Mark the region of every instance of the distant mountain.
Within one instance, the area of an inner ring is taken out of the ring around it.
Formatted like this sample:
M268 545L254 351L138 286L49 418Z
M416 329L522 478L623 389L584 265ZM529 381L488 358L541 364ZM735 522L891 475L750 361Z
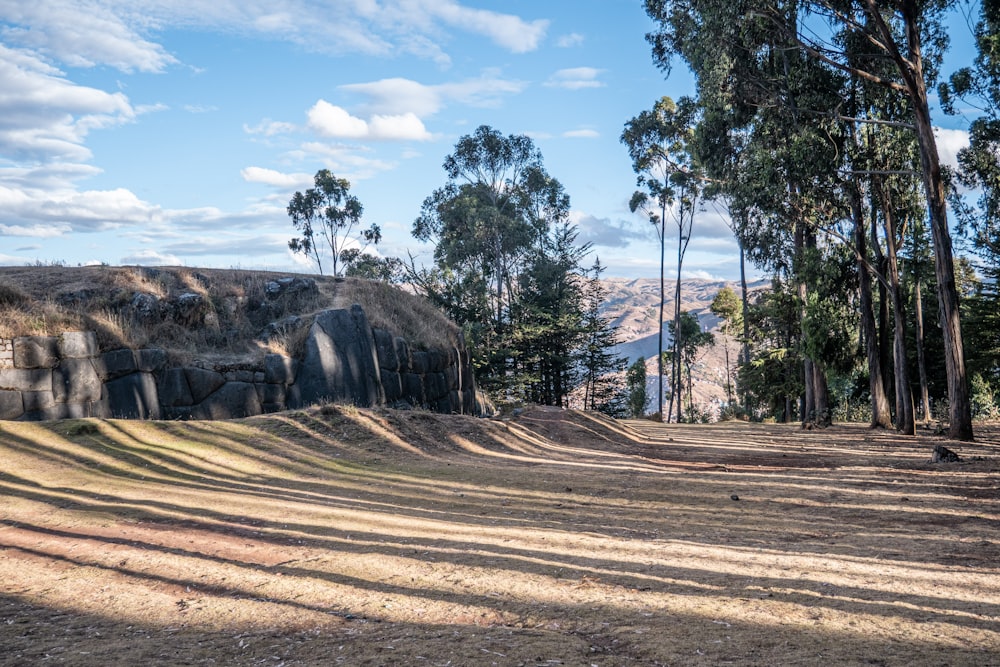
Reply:
M618 328L619 345L615 347L617 353L628 358L630 363L641 356L646 359L648 389L650 398L648 411L655 412L657 384L657 330L659 303L659 279L605 279L604 283L609 292L603 311ZM710 310L711 303L722 288L728 286L740 295L740 284L735 281L717 281L698 279L689 279L682 282L681 297L681 309L697 316L703 328L716 335L716 344L703 352L692 370L694 402L699 408L716 410L726 401L725 376L726 341L719 328L720 320ZM671 280L667 283L664 307L663 348L668 350L672 342L668 326L673 317L675 283ZM740 345L731 338L728 342L730 366L734 368ZM768 288L769 281L762 280L747 284L751 292ZM669 380L664 378L665 393Z

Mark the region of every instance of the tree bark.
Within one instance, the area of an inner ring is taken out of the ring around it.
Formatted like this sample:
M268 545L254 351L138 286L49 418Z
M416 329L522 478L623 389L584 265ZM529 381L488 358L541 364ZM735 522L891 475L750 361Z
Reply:
M893 311L893 326L894 330L893 351L895 387L896 430L906 435L915 435L914 406L906 350L906 317L899 275L897 251L897 227L895 214L884 190L876 181L876 186L881 204L886 247L887 275Z
M914 298L915 304L916 336L915 341L918 363L918 370L920 386L920 399L922 422L927 423L931 420L928 383L924 345L924 327L922 303L922 290L920 277L918 272L915 278L915 291Z
M885 383L878 341L878 334L875 321L871 283L872 278L866 261L867 253L867 234L864 222L864 214L861 204L860 193L852 186L851 191L851 203L855 226L855 242L858 255L859 293L862 334L865 342L869 371L869 386L871 410L871 428L889 428L891 424L891 412L885 389Z
M965 365L959 306L959 296L955 280L952 244L948 227L946 203L939 159L927 97L926 82L923 69L920 23L922 4L914 0L898 0L894 4L902 18L906 42L906 57L895 47L894 35L881 14L882 5L875 0L864 0L867 10L900 74L901 79L912 104L923 178L932 232L942 331L944 341L949 403L949 438L961 440L973 440L971 401Z

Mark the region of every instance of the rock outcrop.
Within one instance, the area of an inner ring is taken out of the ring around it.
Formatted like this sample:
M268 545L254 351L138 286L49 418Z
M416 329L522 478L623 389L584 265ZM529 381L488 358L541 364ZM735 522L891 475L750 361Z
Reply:
M99 352L94 332L66 332L59 336L29 336L0 341L0 419L37 420L88 417L144 419L228 419L298 408L322 402L346 402L362 407L389 405L400 408L418 407L446 413L489 414L492 406L476 389L469 354L462 341L448 350L413 350L407 341L381 329L373 329L360 305L349 309L327 310L315 316L301 360L271 353L255 364L212 364L203 362L171 367L166 352L159 349L121 349ZM274 290L298 287L276 284ZM191 311L201 305L191 298Z

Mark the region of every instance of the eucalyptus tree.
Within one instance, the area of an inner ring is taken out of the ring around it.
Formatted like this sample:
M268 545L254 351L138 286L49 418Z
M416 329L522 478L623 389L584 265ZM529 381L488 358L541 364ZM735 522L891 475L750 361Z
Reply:
M467 331L474 354L474 362L481 384L500 398L561 405L573 385L574 353L583 336L581 259L590 251L588 246L576 246L576 229L568 224L569 198L559 181L545 172L541 154L527 135L505 135L486 125L469 135L461 137L443 163L449 181L426 198L411 231L417 239L434 244L434 266L417 271L411 260L410 275L417 287L449 313Z
M969 330L965 338L970 344L970 366L973 372L984 374L995 386L1000 379L1000 7L996 2L978 2L979 13L974 26L974 36L977 48L976 58L970 65L955 72L947 85L941 85L939 90L943 107L950 113L957 113L955 102L960 99L963 107L973 109L978 115L969 126L970 145L959 152L955 187L952 193L951 202L959 220L959 231L978 260L978 268L984 280L966 304L969 315ZM963 6L970 15L975 3L962 2ZM967 191L961 192L957 186L963 186Z
M798 123L807 114L839 122L845 120L841 104L812 104L801 98L760 95L761 91L781 89L773 83L793 83L797 73L819 71L800 67L799 58L805 58L826 70L861 79L887 89L908 107L907 124L916 136L923 187L933 236L936 280L944 340L950 411L949 436L960 439L973 438L954 263L940 166L926 92L936 77L941 54L947 42L941 18L950 4L945 0L750 0L735 3L718 0L646 0L647 13L658 23L658 29L646 37L652 44L655 61L667 68L674 54L683 56L699 78L699 100L712 83L748 105L784 104ZM759 66L777 61L782 63L785 74Z
M744 310L743 303L733 290L725 285L715 296L710 306L710 311L722 320L722 328L725 357L725 385L727 397L727 405L729 409L733 409L732 373L729 352L729 340L734 329L742 329L744 320L743 314Z
M843 138L836 119L806 112L813 108L834 108L838 103L841 81L830 69L812 62L795 49L784 34L774 28L765 2L737 3L648 0L645 9L658 24L658 30L648 36L656 63L669 72L674 55L682 57L696 74L699 102L705 111L699 129L699 156L713 180L722 181L731 209L739 213L736 232L748 259L759 267L795 280L801 308L807 303L809 286L802 280L809 251L815 246L818 227L837 215L828 205L834 200L835 179ZM803 419L826 425L830 414L823 360L802 358L806 407L802 412ZM794 2L782 3L782 21L794 25L798 20Z
M681 294L683 261L692 233L694 218L702 188L704 178L693 151L694 133L699 111L694 99L683 97L676 104L670 97L663 97L655 103L653 109L644 111L626 123L621 138L629 153L640 189L635 191L630 201L630 210L644 212L657 231L660 253L660 302L658 328L658 410L663 417L663 317L665 297L665 255L667 218L671 218L677 227L677 243L673 349L671 375L671 403L666 422L677 396L677 421L681 420L680 390L681 386L680 347Z
M317 171L314 177L314 187L302 192L295 192L288 204L287 211L295 228L302 236L290 239L288 246L293 252L305 254L314 260L322 276L322 256L328 248L334 276L340 275L340 265L353 261L369 245L378 243L381 239L381 229L375 224L355 235L355 229L360 222L364 207L355 196L349 193L350 181L338 178L327 169ZM360 243L361 249L350 246Z
M810 56L839 70L875 83L892 91L908 104L910 122L917 141L924 190L933 240L936 278L945 351L949 405L949 437L970 441L973 437L972 418L952 244L948 222L945 187L928 99L928 88L936 81L941 55L949 43L944 28L944 14L953 4L947 0L854 0L849 2L816 0L801 4L826 22L827 30L796 31L795 42ZM857 59L857 51L843 46L852 43L865 43L869 56ZM888 60L895 70L890 75L873 65Z

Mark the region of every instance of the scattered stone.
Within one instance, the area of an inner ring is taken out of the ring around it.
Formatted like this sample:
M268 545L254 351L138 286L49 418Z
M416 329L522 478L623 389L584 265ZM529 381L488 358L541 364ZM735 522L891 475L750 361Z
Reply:
M961 460L960 456L951 450L939 444L935 446L931 462L934 463L949 463L960 462Z
M739 501L740 499L740 498L737 494L733 494L729 497L734 501Z

